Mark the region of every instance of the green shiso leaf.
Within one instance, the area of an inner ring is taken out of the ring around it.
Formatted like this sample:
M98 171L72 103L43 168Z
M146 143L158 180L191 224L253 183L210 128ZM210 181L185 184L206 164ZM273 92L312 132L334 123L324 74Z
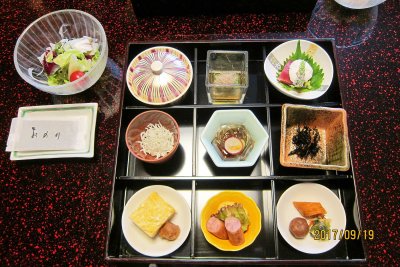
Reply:
M305 87L303 88L296 88L296 87L279 82L285 89L290 90L295 90L299 92L303 92L312 91L320 88L322 84L324 77L324 73L321 67L316 63L312 57L304 52L301 51L300 40L298 40L295 52L294 52L287 58L285 60L281 68L277 73L277 78L280 75L288 61L294 61L300 59L305 61L309 63L313 70L313 75L311 79L307 82Z

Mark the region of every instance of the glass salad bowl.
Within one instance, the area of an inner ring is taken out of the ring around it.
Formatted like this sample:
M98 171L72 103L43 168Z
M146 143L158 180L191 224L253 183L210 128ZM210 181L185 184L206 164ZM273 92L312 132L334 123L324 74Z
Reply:
M27 82L39 90L52 94L59 95L70 95L79 93L89 88L96 83L104 71L106 65L108 54L108 48L106 34L101 24L96 18L89 14L82 11L70 9L66 9L50 13L39 18L33 22L26 28L18 39L14 51L14 65L19 75ZM66 54L67 49L70 51ZM56 65L56 57L58 61Z

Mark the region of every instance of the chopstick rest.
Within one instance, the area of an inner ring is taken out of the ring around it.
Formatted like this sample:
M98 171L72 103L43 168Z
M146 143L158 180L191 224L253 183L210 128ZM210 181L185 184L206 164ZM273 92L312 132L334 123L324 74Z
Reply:
M87 134L85 125L87 122L87 118L82 116L70 116L72 117L56 118L13 118L12 121L6 149L7 152L16 151L26 151L71 150L84 150L86 145L85 138Z

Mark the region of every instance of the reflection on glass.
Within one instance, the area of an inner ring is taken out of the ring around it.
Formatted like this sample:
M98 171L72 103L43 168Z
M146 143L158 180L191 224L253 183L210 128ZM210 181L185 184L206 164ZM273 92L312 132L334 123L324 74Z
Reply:
M367 40L371 35L377 22L378 12L378 6L365 9L351 9L341 6L333 0L319 0L316 5L313 11L308 27L309 32L316 38L335 38L336 47L341 48L349 47L358 45Z

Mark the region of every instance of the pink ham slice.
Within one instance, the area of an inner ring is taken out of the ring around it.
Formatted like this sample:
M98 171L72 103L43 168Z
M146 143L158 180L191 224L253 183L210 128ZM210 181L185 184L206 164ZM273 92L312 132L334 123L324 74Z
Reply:
M234 217L227 217L225 220L225 227L227 231L228 235L228 238L231 244L235 246L239 246L245 242L244 233L243 233L240 220Z
M279 81L283 83L288 85L292 85L293 84L291 80L290 81L289 71L290 65L294 62L289 60L284 67L281 73L277 79Z
M217 218L213 216L211 216L208 220L206 226L207 230L212 234L221 239L225 239L224 240L228 239L228 235L226 230L225 227L224 222Z

